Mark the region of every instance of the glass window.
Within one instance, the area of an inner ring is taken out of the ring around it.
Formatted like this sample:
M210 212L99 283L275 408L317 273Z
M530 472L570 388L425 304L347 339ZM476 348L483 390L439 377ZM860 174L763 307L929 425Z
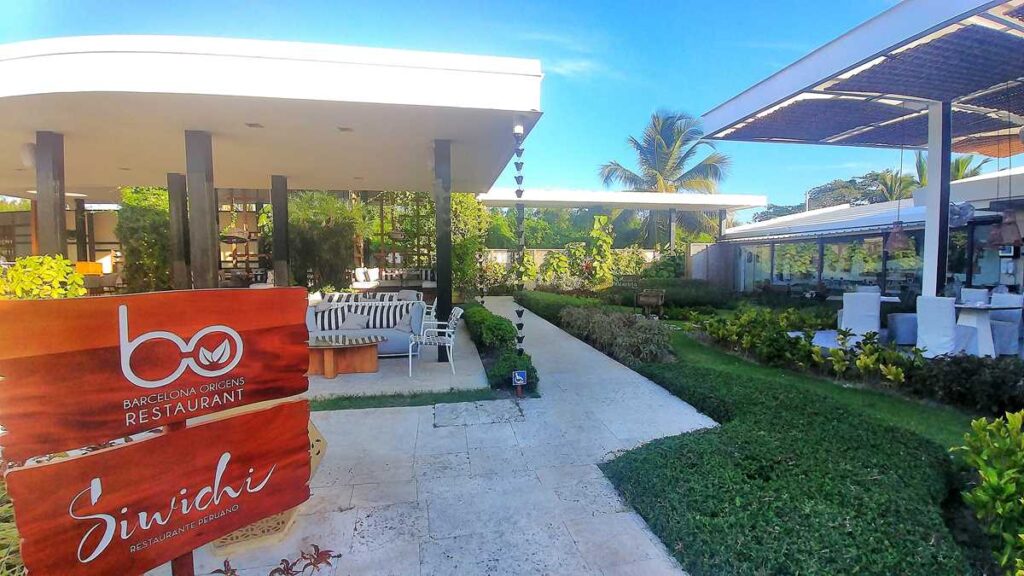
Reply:
M736 285L739 290L745 292L750 292L770 279L770 244L746 245L738 248Z
M818 247L816 242L794 242L775 244L775 262L773 283L784 285L804 285L812 289L817 283L818 255Z
M968 265L967 260L967 247L968 233L966 228L959 228L950 230L948 242L947 261L947 275L951 276L953 282L962 285L966 285Z
M839 292L852 291L856 285L877 285L881 284L882 268L882 251L883 243L880 237L837 241L828 241L824 248L824 263L822 277L823 282L828 289Z
M994 225L980 225L975 227L974 234L974 249L972 261L973 269L972 286L997 286L1000 282L1000 259L998 255L998 249L987 247L988 238Z
M923 281L922 275L923 267L923 246L924 230L917 230L906 233L910 240L909 249L890 253L888 257L886 269L886 292L893 294L904 294L909 293L920 294Z

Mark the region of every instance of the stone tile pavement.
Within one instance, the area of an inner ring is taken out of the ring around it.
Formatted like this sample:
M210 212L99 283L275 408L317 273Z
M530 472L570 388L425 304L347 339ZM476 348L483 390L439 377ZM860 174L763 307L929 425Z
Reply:
M408 408L391 408L313 413L313 419L329 441L325 458L311 483L313 498L301 507L301 516L283 541L230 557L241 576L265 575L285 556L294 557L313 543L341 554L327 574L420 575L669 575L683 572L639 516L629 509L596 465L622 451L659 437L679 434L714 425L713 421L651 382L527 312L526 345L541 373L541 399L505 400ZM196 552L197 574L207 574L224 563L206 547ZM496 312L512 315L511 300L494 298L487 301Z

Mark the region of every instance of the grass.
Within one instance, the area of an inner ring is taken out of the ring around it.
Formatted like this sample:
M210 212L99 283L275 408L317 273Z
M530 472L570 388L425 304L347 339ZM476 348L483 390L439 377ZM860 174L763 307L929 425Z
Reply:
M450 390L446 392L425 392L401 394L361 396L346 396L314 399L310 401L311 411L345 410L375 408L423 406L427 405L492 400L508 397L508 394L486 388L469 390Z
M811 392L822 394L847 407L855 409L889 424L908 429L948 448L961 445L965 431L969 431L972 416L953 408L937 404L910 399L891 393L859 387L848 387L811 375L763 366L702 343L682 332L676 332L673 336L673 351L680 360L689 364L708 367L742 378L758 377L784 383Z

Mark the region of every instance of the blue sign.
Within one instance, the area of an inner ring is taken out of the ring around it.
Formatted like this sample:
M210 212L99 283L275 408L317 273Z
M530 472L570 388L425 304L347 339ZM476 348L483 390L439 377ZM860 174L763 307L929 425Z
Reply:
M527 383L527 372L524 370L518 370L513 372L512 376L513 386L525 386Z

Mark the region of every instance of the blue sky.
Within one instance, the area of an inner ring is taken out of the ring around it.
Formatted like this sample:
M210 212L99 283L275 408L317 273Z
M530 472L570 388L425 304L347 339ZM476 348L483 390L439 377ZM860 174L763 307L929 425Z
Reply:
M168 2L0 0L0 42L68 35L121 33L207 35L336 43L540 58L546 74L542 90L544 117L527 142L527 184L534 187L599 188L598 165L613 158L632 166L634 160L625 142L627 135L640 133L654 109L664 108L699 115L895 3L891 0L830 0L828 11L807 11L808 0L738 1L582 1L578 0L453 2L449 0L348 2L266 2L173 0ZM804 190L835 178L845 178L900 164L899 151L724 142L719 148L733 157L733 171L722 187L722 192L766 194L773 203L801 202ZM496 185L511 185L508 173ZM912 153L907 153L907 167L912 166Z

